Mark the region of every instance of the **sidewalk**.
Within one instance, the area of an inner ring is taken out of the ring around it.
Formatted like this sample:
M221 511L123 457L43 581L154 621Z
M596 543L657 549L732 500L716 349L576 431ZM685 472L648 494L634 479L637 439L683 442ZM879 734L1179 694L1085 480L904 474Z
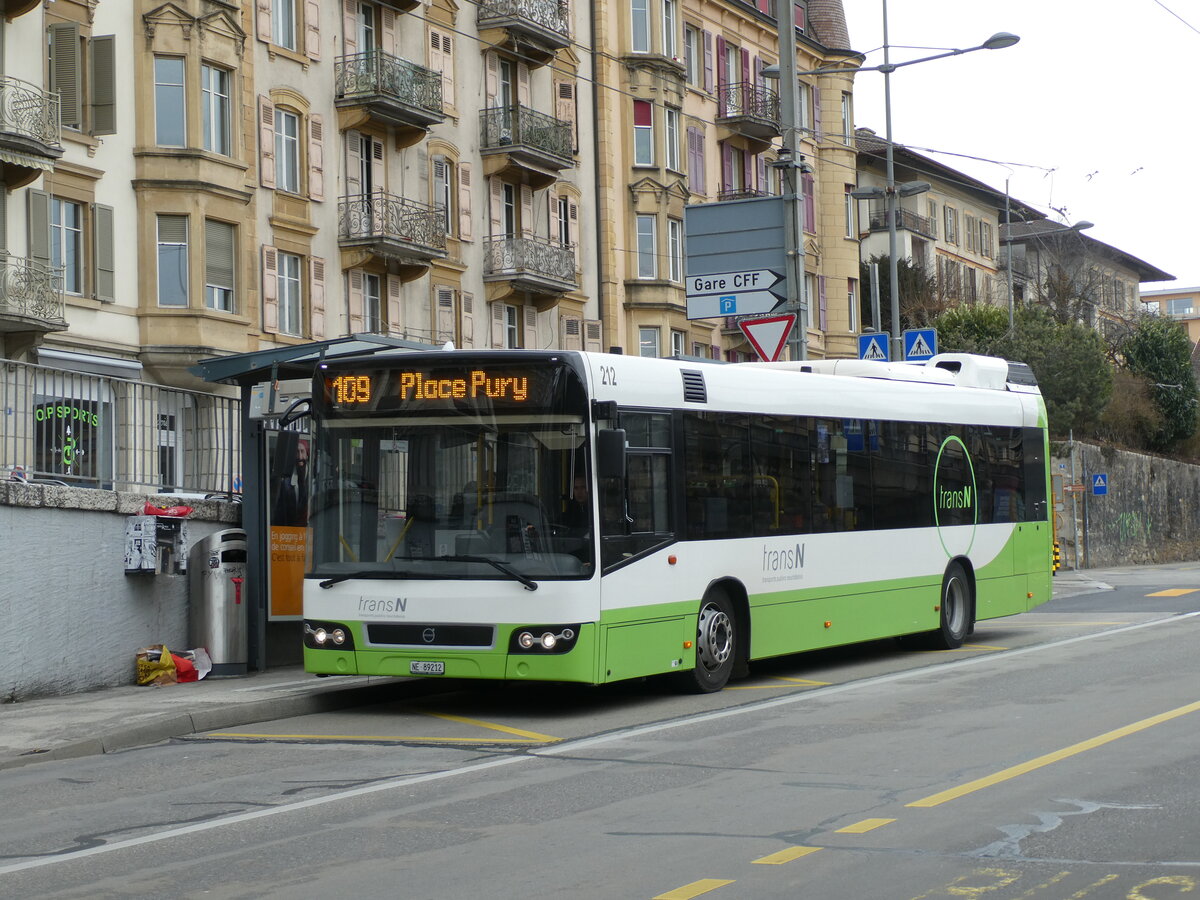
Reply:
M0 770L51 759L64 759L110 752L163 741L171 737L388 700L402 680L391 678L345 677L320 678L306 673L299 667L286 667L245 676L205 679L199 682L156 686L122 686L71 695L0 704Z
M304 673L300 667L286 667L247 676L205 679L201 682L158 686L123 686L71 695L0 704L0 770L49 759L64 759L110 752L163 741L172 737L341 708L387 702L408 679L356 677L321 678ZM1064 596L1096 590L1111 590L1100 570L1060 571L1054 578L1054 596Z

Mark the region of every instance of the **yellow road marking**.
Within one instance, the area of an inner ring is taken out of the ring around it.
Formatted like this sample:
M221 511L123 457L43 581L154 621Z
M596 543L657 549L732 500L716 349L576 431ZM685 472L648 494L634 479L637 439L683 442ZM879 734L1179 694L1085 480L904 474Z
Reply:
M689 900L693 898L733 883L733 880L710 879L703 879L656 896L653 900Z
M1081 622L1061 622L1039 623L1023 623L1007 622L1000 626L995 627L1012 628L1033 628L1056 627L1093 626L1103 625L1104 626L1117 626L1131 624L1127 621L1085 621Z
M1200 702L1196 702L1133 723L1000 771L984 777L907 804L908 807L930 808L1011 779L1149 728L1200 710Z
M544 742L559 742L560 738L503 725L444 713L425 712L426 715L448 721L475 726L521 737L531 741Z
M991 650L997 651L1010 649L1011 648L998 646L975 644L964 644L962 647L945 650L927 650L922 652L931 653L956 652L971 652Z
M240 739L306 740L417 743L479 743L485 739L454 738L413 736L393 736L315 734L211 732L206 736L223 738ZM522 744L541 743L546 742L529 739L515 739L487 738L486 743ZM556 742L561 739L549 739Z
M824 848L800 845L787 848L752 861L752 864L781 865L816 852Z
M837 829L835 833L859 834L866 833L873 830L896 821L894 818L869 818L854 824Z
M1175 589L1168 589L1148 594L1144 596L1151 597L1176 597L1181 596L1195 592L1200 588L1177 588Z
M828 686L833 683L808 679L785 677L787 676L767 676L771 679L784 682L791 684L797 684L809 686ZM760 682L752 684L727 686L726 690L751 690L772 689L780 687L782 685Z

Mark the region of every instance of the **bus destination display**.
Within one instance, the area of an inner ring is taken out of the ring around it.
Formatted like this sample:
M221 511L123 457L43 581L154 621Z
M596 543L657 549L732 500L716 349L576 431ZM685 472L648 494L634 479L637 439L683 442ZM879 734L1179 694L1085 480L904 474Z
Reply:
M352 372L330 372L325 377L325 398L332 408L345 410L369 408L375 410L428 407L432 408L486 406L522 407L543 405L554 392L556 374L554 369L537 371L514 369L510 367L475 367L463 369L445 368L431 370L399 369L390 371Z

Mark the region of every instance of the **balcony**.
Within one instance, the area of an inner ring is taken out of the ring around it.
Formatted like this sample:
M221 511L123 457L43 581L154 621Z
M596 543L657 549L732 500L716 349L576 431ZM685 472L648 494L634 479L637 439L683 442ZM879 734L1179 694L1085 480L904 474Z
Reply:
M897 228L914 232L930 239L936 240L936 236L931 219L904 209L897 209ZM869 220L869 230L875 232L888 230L886 208L875 208L870 211Z
M485 175L499 175L529 184L536 190L547 186L556 180L560 171L574 166L572 127L570 123L519 105L486 109L481 112L481 154L483 158Z
M55 160L63 155L63 148L59 141L60 121L59 97L34 85L15 78L0 75L0 177L10 191L31 182L44 172L53 171Z
M541 311L552 307L562 295L577 287L575 252L573 248L544 238L528 236L488 239L484 244L484 281L487 286L488 301L493 302L518 292L527 292L535 306Z
M739 135L757 143L767 143L781 134L779 95L774 91L746 81L722 86L718 90L718 105L717 124L726 128L733 134Z
M508 50L532 66L544 65L550 62L558 51L570 46L569 4L558 0L480 0L477 19L480 43L486 46L491 45Z
M42 5L42 0L0 0L0 14L7 19L11 20L35 9Z
M399 265L402 278L411 279L423 273L431 261L447 256L445 210L381 192L371 194L342 197L339 201L339 245L343 251L343 268L356 267L372 257Z
M342 130L359 126L370 119L399 129L398 138L405 147L422 138L430 126L444 121L441 74L381 51L370 51L338 58L335 62L335 85L336 105L339 110L339 126Z
M724 188L718 194L717 201L722 202L760 198L772 196L768 191L748 188Z
M67 328L65 317L65 299L61 287L61 274L56 270L24 258L0 254L0 332L42 332L61 331Z

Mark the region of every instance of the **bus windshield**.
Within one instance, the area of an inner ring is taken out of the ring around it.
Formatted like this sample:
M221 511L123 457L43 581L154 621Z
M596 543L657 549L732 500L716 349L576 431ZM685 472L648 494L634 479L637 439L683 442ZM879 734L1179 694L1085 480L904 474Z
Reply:
M529 398L537 405L515 408L483 398L439 396L436 388L427 388L428 398L415 397L405 384L452 384L460 380L468 383L473 371L465 370L461 379L445 368L402 381L397 372L382 370L358 375L374 402L339 402L335 388L316 404L322 419L313 474L311 575L336 582L348 578L511 579L534 589L533 579L590 577L594 568L593 516L588 489L590 468L582 386L573 372L563 368L530 377ZM348 376L331 371L326 377L343 384Z

